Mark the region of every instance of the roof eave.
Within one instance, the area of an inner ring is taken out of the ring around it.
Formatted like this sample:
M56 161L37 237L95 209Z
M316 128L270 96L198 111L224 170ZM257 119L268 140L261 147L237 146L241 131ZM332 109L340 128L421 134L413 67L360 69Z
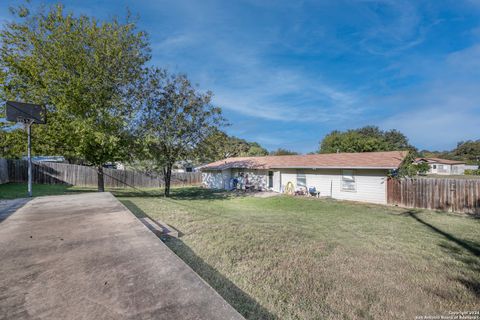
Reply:
M391 170L398 169L398 166L377 166L373 167L351 166L273 166L269 167L264 167L260 168L256 167L229 167L223 168L219 167L205 168L201 168L200 171L207 170L211 170L216 171L230 169L248 169L252 170L257 169L257 170L268 169L325 169L361 169L368 170L366 169L387 170Z
M399 167L397 166L367 166L369 167L361 166L272 166L274 167L270 167L270 169L380 169L389 170L396 169Z

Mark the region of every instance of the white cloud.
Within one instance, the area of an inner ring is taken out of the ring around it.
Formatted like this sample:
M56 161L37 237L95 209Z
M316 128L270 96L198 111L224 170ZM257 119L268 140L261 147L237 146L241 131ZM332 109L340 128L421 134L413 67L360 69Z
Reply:
M480 78L480 47L477 43L473 45L447 55L442 58L433 59L425 57L410 59L401 63L397 62L392 68L387 69L385 73L407 78L418 75L422 81L385 96L372 96L368 103L373 108L388 106L389 111L386 116L382 116L376 119L376 123L387 129L395 128L400 130L408 136L413 144L420 148L451 149L461 140L480 139L480 91L477 86Z
M411 137L411 142L421 149L426 148L440 150L453 148L457 142L468 139L480 139L479 129L480 118L478 110L459 110L454 106L448 107L443 106L439 107L424 108L417 111L407 112L396 115L382 122L382 127L390 129L394 128L404 132L407 136Z
M324 122L336 120L359 113L361 109L353 104L358 100L355 94L336 89L322 82L294 72L286 71L275 72L266 69L257 71L257 75L251 74L252 79L260 79L247 86L237 89L231 89L231 87L220 87L215 89L216 95L214 102L225 108L249 116L271 120L305 122Z
M453 53L448 56L447 61L449 63L455 67L458 67L468 71L475 71L480 72L480 44L478 44Z

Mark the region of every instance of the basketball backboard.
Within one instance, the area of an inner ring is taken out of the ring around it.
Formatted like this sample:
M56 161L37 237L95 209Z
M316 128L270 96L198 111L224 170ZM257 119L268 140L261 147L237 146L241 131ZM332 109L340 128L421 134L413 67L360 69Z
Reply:
M7 121L28 123L37 124L46 124L46 110L45 106L35 104L23 103L21 102L7 101L6 106L6 117Z

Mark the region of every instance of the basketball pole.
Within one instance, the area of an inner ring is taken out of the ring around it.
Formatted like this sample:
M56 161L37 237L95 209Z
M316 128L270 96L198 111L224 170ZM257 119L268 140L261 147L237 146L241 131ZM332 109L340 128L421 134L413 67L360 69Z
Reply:
M31 143L31 127L34 123L39 124L46 124L46 107L41 105L36 104L26 103L15 101L6 101L6 120L12 122L23 123L24 127L27 132L27 151L28 173L28 197L32 197L32 181L33 179Z
M28 156L28 196L31 197L32 197L32 170L31 151L31 129L32 123L31 120L28 124L27 122L28 143L27 158Z

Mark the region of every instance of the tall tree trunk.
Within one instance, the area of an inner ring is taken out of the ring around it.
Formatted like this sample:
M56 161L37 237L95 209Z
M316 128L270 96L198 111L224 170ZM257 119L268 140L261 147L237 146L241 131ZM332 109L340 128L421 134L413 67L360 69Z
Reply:
M97 178L98 192L103 192L105 191L104 186L104 177L103 166L101 165L100 164L97 168Z
M164 169L164 177L165 185L164 196L169 198L170 194L171 174L172 169L172 165L168 164Z

